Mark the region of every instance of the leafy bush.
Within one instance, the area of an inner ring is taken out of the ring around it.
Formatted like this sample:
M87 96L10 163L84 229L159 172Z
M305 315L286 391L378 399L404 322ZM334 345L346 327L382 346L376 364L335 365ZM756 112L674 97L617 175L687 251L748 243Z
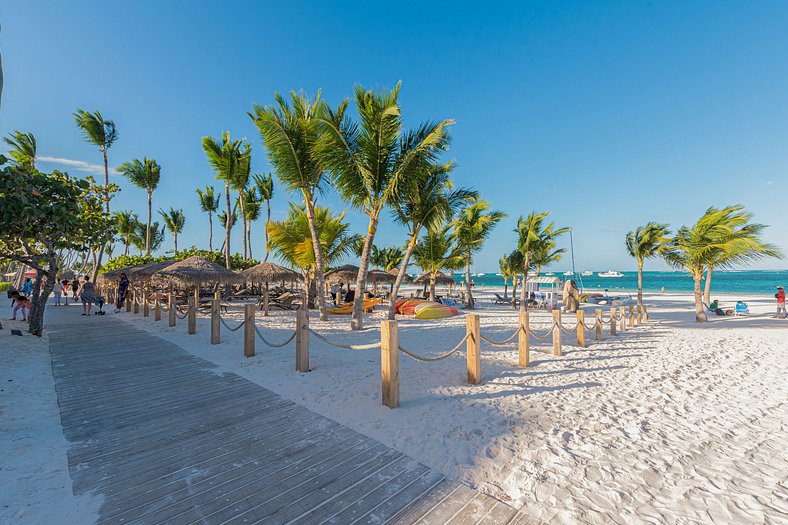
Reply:
M100 273L102 273L122 268L154 262L164 261L172 259L179 261L194 256L198 256L206 258L222 266L225 266L225 260L223 252L203 250L193 246L187 249L182 250L176 255L155 256L137 255L123 255L110 259L102 268ZM234 270L246 269L260 263L259 261L252 259L243 262L241 254L236 253L231 256L231 263Z
M9 282L0 282L0 292L5 292L10 289L11 283Z

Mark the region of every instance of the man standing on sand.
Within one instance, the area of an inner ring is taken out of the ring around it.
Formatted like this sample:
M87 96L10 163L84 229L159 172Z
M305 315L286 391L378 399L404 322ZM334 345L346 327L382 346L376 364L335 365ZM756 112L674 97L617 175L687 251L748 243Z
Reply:
M777 313L775 317L779 319L785 319L786 315L785 292L782 286L777 286L777 292L774 297L777 299Z

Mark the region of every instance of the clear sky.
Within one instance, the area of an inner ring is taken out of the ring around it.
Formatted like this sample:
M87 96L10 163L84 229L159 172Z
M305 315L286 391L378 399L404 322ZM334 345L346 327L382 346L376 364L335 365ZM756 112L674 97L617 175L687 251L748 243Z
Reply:
M216 183L201 148L200 137L229 130L234 138L247 137L254 145L253 171L270 171L260 139L247 114L253 103L271 103L274 93L302 89L312 95L320 88L332 104L351 94L354 85L391 87L401 79L401 108L409 127L425 120L455 118L452 147L447 157L457 161L456 182L479 190L495 208L509 213L477 259L476 271L496 271L499 256L514 249L516 216L548 208L559 225L573 227L578 270L635 269L622 247L626 231L652 219L678 226L692 222L709 206L742 203L762 222L772 225L766 237L788 253L786 198L788 159L788 3L779 1L639 2L345 2L137 1L132 2L1 0L0 39L5 78L0 120L0 134L17 129L37 134L39 157L64 160L38 163L41 169L65 169L79 174L73 162L100 165L100 152L82 140L71 115L76 108L97 109L117 123L120 137L109 153L111 166L148 155L162 165L162 182L154 197L154 208L183 207L188 221L178 245L207 247L207 217L198 211L195 188ZM113 202L113 209L133 209L144 216L145 194L115 175L123 190ZM375 243L381 246L403 243L404 232L385 217ZM275 218L284 217L289 196L279 185L272 209ZM362 233L367 223L358 212L349 213L354 230ZM340 210L345 207L331 192L322 201ZM253 226L259 257L263 223ZM760 268L785 268L785 261L766 261ZM240 248L240 231L232 246ZM553 269L568 268L568 259Z

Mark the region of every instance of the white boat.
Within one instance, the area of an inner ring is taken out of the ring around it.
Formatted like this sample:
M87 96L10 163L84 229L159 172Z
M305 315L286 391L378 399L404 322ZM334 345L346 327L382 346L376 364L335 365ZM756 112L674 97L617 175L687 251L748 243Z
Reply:
M585 271L580 275L585 276L592 276L593 274L593 272L589 271Z
M625 276L621 273L617 271L610 270L606 272L602 272L598 273L598 276L602 278L620 278Z
M575 273L571 271L568 271L563 273L564 276L571 276L575 275Z
M553 276L556 275L552 272L547 272L543 275L548 276Z

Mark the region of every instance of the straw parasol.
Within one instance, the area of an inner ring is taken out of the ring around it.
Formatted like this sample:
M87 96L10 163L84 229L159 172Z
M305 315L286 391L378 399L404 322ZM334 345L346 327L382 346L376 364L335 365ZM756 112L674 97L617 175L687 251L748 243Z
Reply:
M203 283L209 282L214 283L218 282L221 283L238 282L242 279L240 275L220 265L215 263L204 257L198 256L193 256L186 259L171 264L155 273L153 277L158 280L162 280L175 281L187 286L193 286L198 287Z
M126 273L128 277L128 274L134 269L144 265L134 265L107 271L101 274L100 273L96 280L107 281L113 281L119 278L121 273Z
M357 266L348 264L337 268L335 268L325 273L325 277L334 280L340 280L350 282L354 281L358 277L359 267Z
M395 272L394 274L378 269L373 269L368 272L367 277L368 281L375 283L393 283L396 279L397 274Z
M453 278L442 273L439 272L435 274L435 283L443 285L448 284L450 285L455 283ZM415 280L416 283L421 284L429 284L431 280L432 273L428 272L421 275Z
M132 268L125 272L130 280L141 281L150 281L153 277L158 272L166 268L175 263L175 260L169 258L169 260L146 263Z
M399 273L399 268L394 268L386 272L391 275L396 279ZM413 278L406 272L403 277L403 282L413 282Z
M263 299L263 308L264 316L267 316L269 312L269 284L271 281L286 280L299 280L303 277L298 273L292 270L276 264L268 262L264 262L238 273L243 279L255 282L264 282L265 284Z

